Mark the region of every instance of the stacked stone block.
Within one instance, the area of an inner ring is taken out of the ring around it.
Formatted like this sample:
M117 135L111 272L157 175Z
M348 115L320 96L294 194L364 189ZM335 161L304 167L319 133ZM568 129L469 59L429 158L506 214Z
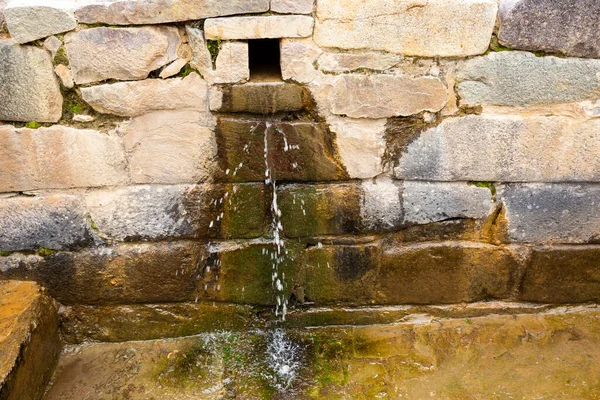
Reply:
M286 275L285 295L299 305L349 305L441 304L493 300L569 303L600 300L597 288L599 217L596 194L600 180L600 65L598 45L600 6L593 1L432 0L206 1L178 1L44 2L10 0L0 5L7 30L0 36L0 278L40 281L61 303L75 307L190 302L272 306L275 301L271 288L274 199L279 210L287 256L281 267ZM248 40L280 39L280 82L252 82ZM264 184L266 167L277 184Z

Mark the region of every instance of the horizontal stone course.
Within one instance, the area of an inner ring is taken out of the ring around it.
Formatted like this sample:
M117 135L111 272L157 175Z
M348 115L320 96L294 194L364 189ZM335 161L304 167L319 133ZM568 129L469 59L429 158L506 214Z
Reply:
M19 121L56 122L60 120L62 113L63 98L61 94L58 80L54 73L50 54L44 50L33 46L21 46L10 40L0 38L0 69L2 73L2 80L0 80L0 121Z
M123 80L138 80L146 78L150 72L168 64L177 58L177 52L181 39L177 28L164 26L155 26L151 27L117 28L100 27L83 30L65 35L65 46L75 83L84 84L102 81L110 79Z
M332 107L331 111L335 114L356 118L383 118L399 116L408 116L425 111L438 112L446 105L447 91L440 79L433 77L425 77L411 78L403 76L377 75L363 75L353 74L339 77L333 85L332 94Z
M184 78L160 79L150 79L133 82L122 82L82 88L81 93L84 100L100 113L113 114L121 116L134 117L155 111L166 110L193 110L208 113L208 84L198 75L193 73ZM206 118L206 125L210 125L211 117L207 113Z
M531 53L514 51L493 52L486 56L475 58L465 62L456 75L459 82L458 89L462 105L472 106L482 104L513 106L521 106L560 103L589 100L600 98L600 60L592 60L550 57L538 57Z
M311 14L313 11L315 0L271 0L270 9L273 12L287 14Z
M0 127L0 158L2 162L2 171L0 175L0 192L23 191L41 189L50 189L105 186L127 183L126 163L121 144L117 137L90 130L83 130L57 125L51 127L35 129L19 128L5 125Z
M313 29L314 21L312 17L304 16L252 16L209 19L205 21L204 29L205 29L206 38L210 40L234 40L257 39L280 38L299 38L311 36Z
M319 46L346 49L360 49L379 50L408 55L427 57L454 57L481 54L487 50L494 26L498 7L496 0L435 0L431 1L405 0L398 1L388 0L320 0L317 4L317 16L315 30L315 41Z
M60 33L75 29L77 25L73 10L73 3L69 1L57 1L49 2L42 0L11 0L4 10L7 25L12 39L19 43L26 43Z
M242 85L220 86L212 86L210 90L210 111L231 113L273 114L283 112L301 111L305 106L304 102L305 92L301 86L289 83L257 83L252 82Z
M563 181L600 181L600 165L597 152L600 147L600 137L596 134L600 128L600 120L583 121L565 117L549 116L471 115L462 117L445 119L441 124L422 133L404 148L394 174L398 179L417 180L450 181L544 182Z
M80 23L92 24L101 23L112 25L127 25L154 24L192 20L198 20L213 17L250 13L261 13L269 10L269 0L230 0L226 1L218 0L160 0L156 1L134 0L117 0L109 2L95 2L85 3L76 9L75 14Z
M500 199L504 205L508 228L508 237L515 242L540 243L597 243L600 237L600 205L596 200L600 190L600 185L592 184L559 184L540 183L536 184L508 184L500 189Z
M86 210L78 197L63 195L55 195L44 197L20 197L4 199L0 199L0 251L14 251L47 249L58 250L70 249L92 244L92 236L86 218Z
M600 10L595 0L560 1L546 0L505 0L500 3L500 22L498 36L501 43L506 46L517 49L553 52L575 57L600 58L600 44L598 40L598 33L600 29Z

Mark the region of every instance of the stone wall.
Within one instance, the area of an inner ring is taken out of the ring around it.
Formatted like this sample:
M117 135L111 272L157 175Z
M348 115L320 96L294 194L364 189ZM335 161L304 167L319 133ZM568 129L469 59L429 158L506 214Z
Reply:
M493 300L562 303L600 301L600 243L600 5L594 0L323 0L209 0L74 2L0 1L2 38L0 42L0 199L0 279L38 280L65 306L113 306L197 301L273 306L277 301L273 287L274 256L283 287L279 290L291 306L433 304ZM256 39L279 39L281 81L254 79L252 44Z

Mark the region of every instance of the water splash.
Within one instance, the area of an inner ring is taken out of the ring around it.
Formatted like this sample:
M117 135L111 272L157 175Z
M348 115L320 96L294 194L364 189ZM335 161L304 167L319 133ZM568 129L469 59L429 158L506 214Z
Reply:
M296 378L301 367L301 347L289 339L284 329L278 328L268 333L267 358L267 363L273 374L272 379L273 386L280 390L288 389Z

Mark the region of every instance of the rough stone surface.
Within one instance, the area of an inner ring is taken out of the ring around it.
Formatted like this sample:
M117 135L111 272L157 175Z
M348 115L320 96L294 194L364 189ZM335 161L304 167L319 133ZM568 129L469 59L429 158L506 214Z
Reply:
M520 298L526 301L550 303L565 303L596 302L600 301L600 287L598 278L599 272L600 248L596 246L548 246L534 249L522 282Z
M363 192L360 207L361 222L365 230L369 232L375 232L390 231L402 226L404 215L402 195L402 187L401 183L385 177L375 180L367 180L362 182L361 186Z
M278 82L280 83L250 83L242 85L238 85L219 87L211 87L210 94L210 107L211 111L234 113L273 114L279 112L301 111L304 107L304 92L302 87L294 84Z
M0 251L7 251L47 249L60 250L82 246L91 243L91 237L86 220L86 212L78 197L60 195L33 198L27 197L17 197L0 200Z
M274 16L257 16L222 18L209 19L205 21L205 30L206 38L210 40L234 40L280 38L297 38L308 37L312 35L314 21L312 17L304 16Z
M271 0L270 10L273 12L285 14L312 14L315 0Z
M600 204L597 204L597 197L600 193L600 186L593 184L508 184L502 189L501 200L505 206L506 217L508 221L508 235L511 240L517 242L545 243L549 242L566 243L580 243L597 242L600 237Z
M195 111L187 111L158 111L140 116L122 124L118 129L123 138L126 153L128 157L131 179L133 183L196 183L207 180L210 176L211 167L217 151L213 131L206 126L206 114Z
M190 237L194 234L190 216L187 216L182 202L186 192L191 190L191 186L181 185L173 186L137 186L113 190L94 191L86 195L86 204L90 212L91 217L100 235L113 240L157 240L175 237Z
M320 0L317 5L317 17L315 29L315 42L321 46L346 49L358 49L379 50L408 55L428 57L451 57L481 54L487 50L495 23L498 6L496 0L436 0L424 2L419 0Z
M32 283L11 281L13 282L0 282L0 398L8 400L31 399L39 399L43 397L47 385L51 378L58 361L61 349L60 339L58 333L58 317L55 303L43 293L40 287Z
M52 59L54 59L58 51L63 44L62 41L55 36L50 36L43 42L43 46L46 50L50 51L52 55Z
M48 52L42 49L31 46L20 46L11 40L0 40L0 71L2 71L2 80L0 80L0 120L17 121L57 122L61 118L63 101L58 81L53 71L52 61Z
M5 17L4 13L4 9L6 6L7 0L0 0L0 33L2 33L6 31L7 30Z
M543 51L560 53L568 56L581 57L600 58L600 43L597 38L600 31L600 10L595 0L567 0L563 1L541 0L505 0L501 2L500 16L499 39L502 44L509 47L518 49Z
M157 27L114 28L101 27L88 29L74 33L70 33L65 36L65 45L70 64L76 84L86 84L110 79L123 80L138 80L146 78L149 73L177 59L177 52L181 38L176 27L157 26Z
M382 159L386 146L384 139L386 120L364 120L336 117L330 117L327 121L332 132L336 133L336 142L339 153L345 168L351 178L365 179L375 177L383 172Z
M600 165L597 152L600 147L598 132L600 125L599 120L581 121L563 117L496 115L472 115L444 120L441 124L424 132L406 147L395 170L395 177L406 180L521 182L567 181L598 181L600 177Z
M521 106L570 102L596 99L600 97L600 60L568 59L553 57L537 57L532 53L512 51L493 52L486 56L475 58L468 61L459 69L457 77L459 81L458 90L461 100L461 104L471 106L479 104L514 106Z
M255 320L252 306L209 302L187 302L188 303L140 304L104 306L95 306L79 305L61 308L61 330L62 338L69 343L83 343L91 341L106 342L120 342L138 340L147 340L182 337L200 334L205 332L226 331L237 331L253 327Z
M280 50L282 78L285 80L293 80L300 83L308 83L312 82L319 77L319 72L315 69L315 64L319 57L324 52L313 42L312 38L307 39L281 39Z
M482 188L467 184L463 182L439 183L412 181L404 181L402 193L404 214L404 221L408 224L423 224L456 218L464 218L483 219L493 208L492 195L488 188Z
M7 26L12 39L19 43L26 43L60 33L72 30L77 27L77 23L72 8L71 10L72 3L68 1L55 1L49 2L41 0L11 0L8 4L4 11Z
M500 299L509 297L514 286L519 265L518 259L510 249L476 243L443 243L418 244L404 247L389 246L384 249L379 280L380 303L397 304L448 303L469 302L492 298Z
M242 182L247 181L264 182L267 162L270 178L279 181L327 181L345 179L347 175L338 161L333 143L333 137L324 124L309 122L280 122L266 123L260 120L241 120L230 118L219 118L216 133L218 148L218 160L221 172L221 179ZM265 142L267 150L265 161Z
M401 55L372 52L360 52L358 53L325 53L320 56L318 60L318 65L319 69L327 72L340 73L354 71L361 69L368 69L376 71L384 71L396 66L402 59Z
M64 305L83 304L95 305L176 302L195 301L198 271L196 266L205 254L205 247L196 241L193 242L169 242L126 244L110 247L96 247L78 253L62 252L47 256L14 254L7 257L0 257L0 279L17 279L38 282L46 288L51 296Z
M61 80L61 82L66 88L70 89L74 87L74 82L72 74L69 68L63 65L64 64L60 64L56 66L54 70L56 74Z
M402 76L378 75L369 76L368 75L341 75L334 84L332 94L332 107L331 111L335 114L356 118L384 118L398 116L406 116L425 111L437 112L443 108L446 103L447 91L444 85L438 78L428 77L411 78Z
M112 25L124 25L157 24L161 23L203 19L213 17L251 13L261 13L269 10L269 0L230 0L226 1L218 0L160 0L151 2L143 0L114 0L116 1L83 4L74 12L79 22L89 24L102 23Z
M11 126L0 126L0 157L3 169L0 175L0 192L61 188L90 187L116 185L126 182L126 163L122 148L118 138L92 130L81 130L57 125L47 128L32 129L22 128L18 129Z
M208 84L197 74L193 73L184 78L162 79L151 79L135 82L123 82L94 86L81 89L83 99L93 107L98 112L131 117L139 116L153 111L166 110L193 110L206 113L207 122L212 119L208 113Z

